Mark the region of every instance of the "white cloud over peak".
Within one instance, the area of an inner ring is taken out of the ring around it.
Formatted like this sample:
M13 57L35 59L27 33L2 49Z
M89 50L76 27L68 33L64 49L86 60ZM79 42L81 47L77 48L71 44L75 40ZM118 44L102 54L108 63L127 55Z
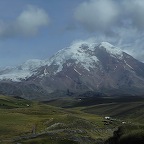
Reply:
M128 52L138 59L144 62L143 58L144 54L144 40L143 42L144 36L144 0L85 0L85 1L79 4L76 8L74 12L74 18L77 25L79 28L79 26L91 33L92 32L96 34L97 35L97 39L103 40L104 39L107 41L113 42L118 46L124 48L122 49Z
M31 36L36 35L41 27L46 26L48 25L50 20L48 15L43 9L30 5L16 18L16 19L8 23L2 20L0 20L0 37L3 38L8 38L18 36Z

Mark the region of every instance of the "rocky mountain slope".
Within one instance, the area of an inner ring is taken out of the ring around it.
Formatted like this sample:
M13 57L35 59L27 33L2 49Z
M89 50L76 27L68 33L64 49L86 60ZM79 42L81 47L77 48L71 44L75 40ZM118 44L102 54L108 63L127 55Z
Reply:
M140 62L118 48L106 42L103 42L98 44L94 43L82 42L76 42L69 47L61 50L49 59L47 60L30 60L20 66L13 68L8 68L0 70L0 93L5 94L16 95L18 92L20 96L32 99L42 99L46 97L51 93L57 93L64 92L69 94L76 93L83 93L87 91L99 92L104 94L111 95L144 95L144 63Z

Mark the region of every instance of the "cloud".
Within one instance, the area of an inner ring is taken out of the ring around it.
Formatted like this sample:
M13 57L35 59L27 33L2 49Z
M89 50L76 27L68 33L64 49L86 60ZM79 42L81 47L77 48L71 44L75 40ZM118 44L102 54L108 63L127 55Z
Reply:
M9 38L19 36L31 36L36 35L41 27L46 26L48 25L50 20L48 15L43 9L33 6L29 5L15 20L8 23L7 23L2 20L0 20L0 38Z
M119 8L116 3L112 0L89 0L91 1L84 2L79 5L76 9L74 13L74 18L88 30L92 31L95 30L107 30L111 25L117 21L117 18L119 14Z
M123 15L127 16L125 18L125 19L129 19L131 21L131 25L135 27L140 30L143 29L144 29L144 15L143 17L144 11L144 1L142 0L133 0L135 1L127 0L123 0L122 5L124 8Z
M133 27L137 29L138 30L144 29L144 15L143 17L144 11L144 1L142 0L120 0L122 1L114 0L89 0L79 4L75 10L74 15L75 20L81 24L82 26L88 30L95 31L105 31L103 32L112 31L116 27Z

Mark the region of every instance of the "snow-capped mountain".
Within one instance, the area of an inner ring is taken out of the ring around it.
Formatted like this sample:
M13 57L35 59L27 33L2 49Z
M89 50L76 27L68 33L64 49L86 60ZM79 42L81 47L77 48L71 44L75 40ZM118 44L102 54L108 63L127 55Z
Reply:
M56 73L61 71L63 67L64 63L66 63L66 61L70 60L70 59L75 61L75 64L81 64L85 69L89 71L90 69L95 67L96 66L94 65L99 63L99 60L95 54L95 51L97 47L101 48L105 48L107 52L111 54L111 56L122 57L122 51L120 49L116 48L110 44L106 42L103 42L99 44L93 43L92 44L90 43L78 42L73 44L68 48L60 50L56 55L55 55L47 61L48 66L52 64L54 64L58 66L58 71L57 69Z
M44 65L45 65L45 61L40 60L36 59L32 59L27 61L21 65L14 67L7 67L3 69L0 70L0 80L7 80L11 81L20 82L20 81L25 79L31 76L36 73L36 70L40 67Z
M14 67L7 67L3 69L0 69L0 80L8 80L20 82L21 80L26 79L35 74L36 74L36 70L41 67L46 65L48 66L52 65L56 65L58 68L57 67L57 71L54 72L55 74L61 71L62 71L64 63L69 60L74 60L76 64L81 64L85 69L89 71L90 68L94 68L96 63L98 64L99 61L94 52L95 51L95 47L99 45L94 43L80 42L78 42L73 44L68 48L66 48L61 50L52 57L50 59L46 60L32 59L28 60L24 63L18 66ZM122 52L120 49L116 48L110 44L106 42L103 42L98 46L102 48L105 47L107 51L108 52L112 55L121 57L122 56ZM66 64L69 65L71 64Z
M94 91L112 95L115 94L124 94L139 95L144 94L144 64L135 59L131 56L124 52L120 49L106 42L96 43L92 43L86 42L80 41L82 42L75 42L69 47L61 50L49 59L47 60L30 60L23 64L17 67L13 68L8 68L0 71L0 77L1 83L6 83L11 85L15 84L15 90L22 91L22 96L28 95L32 98L25 87L26 86L30 86L33 93L36 92L40 92L39 96L44 94L45 96L49 93L53 93L57 91L69 91L73 93L80 92L90 91ZM2 85L0 85L0 92L6 90L1 88ZM12 90L10 94L14 94Z

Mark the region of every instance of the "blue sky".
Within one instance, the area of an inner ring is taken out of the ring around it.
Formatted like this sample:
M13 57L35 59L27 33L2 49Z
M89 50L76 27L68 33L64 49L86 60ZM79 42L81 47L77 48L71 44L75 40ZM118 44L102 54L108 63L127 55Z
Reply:
M107 41L119 46L123 49L142 61L143 61L144 51L143 47L144 45L143 39L144 21L143 14L144 16L144 4L143 0L136 0L132 2L129 0L121 0L121 3L117 0L0 0L0 66L12 66L20 64L29 59L47 59L59 50L68 46L75 40L80 40L93 39L97 42L102 41Z

